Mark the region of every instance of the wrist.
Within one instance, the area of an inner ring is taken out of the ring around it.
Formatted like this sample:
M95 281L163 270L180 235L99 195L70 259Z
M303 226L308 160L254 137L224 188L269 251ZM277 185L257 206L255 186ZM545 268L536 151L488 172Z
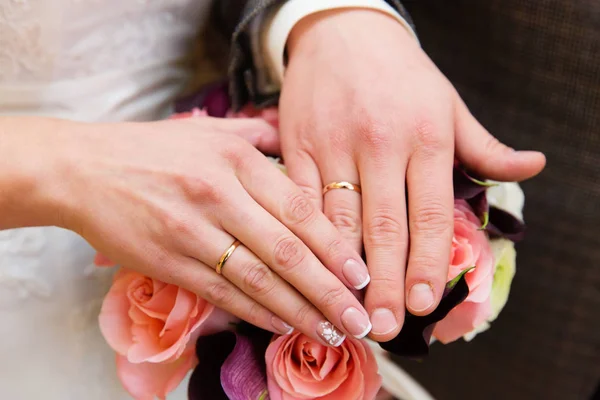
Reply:
M350 46L355 47L362 43L372 48L374 40L389 51L388 44L399 38L418 46L416 38L413 31L398 22L396 18L379 10L358 8L343 8L324 11L306 16L296 24L290 33L286 46L287 53L289 58L298 53L310 53L322 49L329 52Z
M21 118L2 117L0 121L0 229L34 226L57 226L64 227L63 218L68 208L68 195L67 191L69 177L64 175L66 160L64 153L68 130L73 123L50 118Z

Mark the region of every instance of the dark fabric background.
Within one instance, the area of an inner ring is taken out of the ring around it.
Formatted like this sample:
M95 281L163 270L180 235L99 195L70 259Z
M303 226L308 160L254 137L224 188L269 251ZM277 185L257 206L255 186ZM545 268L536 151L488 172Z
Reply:
M527 238L518 248L518 268L509 302L491 330L479 336L472 342L433 346L430 358L423 363L401 362L438 400L463 399L561 399L590 399L600 379L600 0L420 0L404 2L414 21L423 47L456 87L476 117L497 137L518 149L539 149L547 154L548 166L541 176L523 184L526 195L525 217L528 224Z

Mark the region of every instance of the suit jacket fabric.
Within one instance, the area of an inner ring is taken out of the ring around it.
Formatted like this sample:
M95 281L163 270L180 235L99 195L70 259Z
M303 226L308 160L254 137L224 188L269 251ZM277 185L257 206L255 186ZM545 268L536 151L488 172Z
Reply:
M400 361L437 399L590 399L600 377L600 3L596 0L405 0L406 11L397 1L390 1L407 19L410 12L424 49L455 86L477 119L501 140L518 149L539 149L547 154L548 166L540 176L523 185L526 195L525 217L528 227L527 239L518 246L518 269L508 305L489 331L480 335L472 342L433 346L431 356L423 363ZM276 94L258 93L253 80L253 63L246 31L249 20L282 0L220 0L222 15L228 15L233 39L229 70L233 82L231 92L237 106L251 100L261 106L277 102Z

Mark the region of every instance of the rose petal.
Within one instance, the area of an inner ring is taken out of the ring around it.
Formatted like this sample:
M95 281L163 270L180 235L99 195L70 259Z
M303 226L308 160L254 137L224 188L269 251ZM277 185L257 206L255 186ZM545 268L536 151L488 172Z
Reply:
M138 400L152 400L156 397L164 399L168 393L174 390L186 376L189 370L193 368L196 363L196 359L193 346L187 349L178 360L168 363L130 363L125 356L117 355L117 374L123 386L132 397Z
M126 294L130 283L137 278L136 273L130 273L122 268L115 276L113 283L108 293L104 298L99 316L99 325L102 333L109 346L119 354L126 355L129 348L132 344L131 330L132 322L128 315L130 304Z
M442 343L446 344L456 340L468 333L486 321L491 315L491 306L489 299L484 303L475 303L468 301L463 302L454 309L442 320L437 323L433 332L433 336Z

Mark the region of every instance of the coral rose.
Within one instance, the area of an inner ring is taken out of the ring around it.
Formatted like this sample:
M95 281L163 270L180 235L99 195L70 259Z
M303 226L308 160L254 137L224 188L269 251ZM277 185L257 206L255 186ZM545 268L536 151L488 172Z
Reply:
M465 300L451 311L442 321L438 322L432 335L443 343L449 343L472 331L487 320L492 312L490 298L495 266L492 252L487 234L481 228L481 222L465 200L456 200L454 214L454 232L448 276L448 282L459 275L461 271L472 267L476 267L466 274L465 278L469 288L469 295Z
M137 399L151 399L155 396L163 398L169 391L174 389L196 363L193 350L196 339L201 335L226 330L233 317L223 311L218 309L193 293L179 287L156 280L134 271L123 268L116 273L112 286L104 300L99 318L100 328L109 345L117 352L117 372L125 388Z
M371 400L375 398L381 386L381 378L378 374L378 366L371 349L365 341L348 338L340 346L335 348L326 346L300 333L296 332L290 335L280 336L271 343L266 351L267 379L270 400L320 399L325 400Z

